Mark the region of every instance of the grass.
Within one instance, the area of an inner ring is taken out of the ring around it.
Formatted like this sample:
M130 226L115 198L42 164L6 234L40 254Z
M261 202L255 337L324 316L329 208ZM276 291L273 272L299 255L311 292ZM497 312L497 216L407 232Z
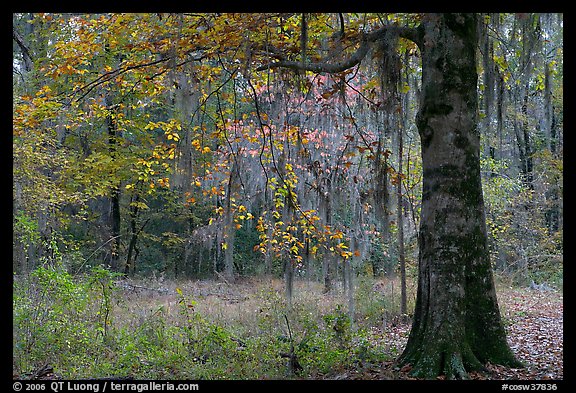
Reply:
M357 281L355 323L351 324L348 316L347 301L341 289L325 295L321 283L296 280L291 308L285 300L283 282L276 278L242 279L232 285L221 281L121 280L99 267L87 276L73 277L61 269L38 269L29 279L17 278L14 285L13 373L22 376L49 362L57 374L67 379L129 376L145 379L262 379L313 378L352 366L359 367L392 359L396 354L370 339L370 329L375 325L383 325L399 311L399 285L395 280L363 278ZM298 368L288 361L297 359Z

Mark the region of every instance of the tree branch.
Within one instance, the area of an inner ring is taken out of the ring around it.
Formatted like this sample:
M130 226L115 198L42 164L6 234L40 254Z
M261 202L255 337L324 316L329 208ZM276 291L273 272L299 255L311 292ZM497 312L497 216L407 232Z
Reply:
M347 59L335 63L323 62L306 62L298 61L282 60L258 67L255 71L262 71L271 68L288 68L298 70L312 71L318 73L322 72L333 73L338 73L353 67L361 62L367 53L369 48L368 44L364 39L359 48Z
M363 35L360 41L360 45L355 52L351 54L348 58L343 60L332 62L328 58L325 61L313 62L293 61L285 59L281 59L275 62L269 63L256 68L256 71L261 71L273 68L287 68L297 70L310 71L318 73L322 72L331 73L338 73L344 71L353 67L361 62L367 54L372 44L385 37L387 33L396 34L401 37L408 39L414 42L420 47L421 37L419 30L417 28L413 28L393 25L395 26L385 26ZM278 50L274 50L273 53L278 53Z
M30 51L28 47L25 43L23 38L15 28L13 26L13 39L15 40L18 45L22 53L25 67L25 70L29 72L30 71L32 70L33 64L32 55L31 57Z

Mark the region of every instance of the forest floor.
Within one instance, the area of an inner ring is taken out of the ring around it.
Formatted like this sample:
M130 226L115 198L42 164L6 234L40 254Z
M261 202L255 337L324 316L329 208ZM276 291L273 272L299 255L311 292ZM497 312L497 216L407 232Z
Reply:
M500 286L498 290L498 298L502 316L506 327L508 341L517 358L527 367L515 369L494 365L487 365L488 373L475 372L470 374L471 379L484 380L563 380L563 293L558 291L543 291L526 288L516 288ZM344 373L326 376L331 379L415 379L409 376L410 367L398 369L392 361L375 367L365 370L349 370ZM410 322L402 322L399 318L395 322L389 325L385 331L380 328L374 328L374 338L396 349L400 354L406 343L410 329Z
M563 380L563 292L558 290L542 290L514 287L500 283L497 286L497 294L503 320L507 331L509 344L519 360L525 364L525 368L512 369L496 365L488 365L488 373L470 373L471 379L514 380ZM191 281L177 284L183 292L199 300L197 307L206 315L210 315L225 325L250 323L250 310L258 310L260 306L256 301L256 293L272 290L280 296L283 292L283 283L279 280L271 281L250 279L245 281L241 280L232 285L218 281ZM381 346L394 359L401 353L407 341L411 323L397 316L392 316L370 329L370 336L374 345ZM360 379L364 380L381 379L411 379L408 367L400 369L392 361L377 364L375 363L352 368L314 375L313 379ZM313 303L319 313L333 311L335 303L344 303L342 294L327 296L322 294L320 284L296 281L294 292L294 303L302 302ZM373 290L387 292L392 288L392 295L400 290L396 284L382 280L373 285ZM173 295L150 294L146 298L167 304L173 301ZM174 293L177 283L171 282L161 286L164 292Z
M325 295L321 282L295 280L291 308L287 308L283 281L278 279L247 278L231 283L224 280L171 280L159 278L143 279L125 279L115 282L118 291L114 293L113 324L108 327L110 337L101 343L93 342L92 352L99 354L99 363L95 365L82 346L47 359L38 351L36 359L19 358L14 364L24 364L28 367L14 369L14 375L24 378L39 374L28 369L42 360L55 368L53 374L68 378L107 375L130 375L136 378L176 378L235 379L383 380L411 380L409 367L398 368L393 361L403 352L410 330L410 322L399 314L399 280L359 278L356 283L355 310L356 326L336 325L347 320L348 302L340 287ZM487 364L487 373L469 373L474 380L563 380L563 290L544 290L507 285L505 280L496 280L498 300L510 347L525 367L516 369ZM304 368L300 374L290 373L285 360L277 356L287 349L287 342L306 346L299 355ZM408 305L411 310L415 301L415 280L408 280ZM190 350L211 356L209 364L185 354ZM196 335L184 342L177 338L183 333ZM56 336L46 342L58 344L62 337ZM77 356L77 360L67 364L69 355ZM77 324L79 330L87 329L89 325ZM82 360L83 369L75 365ZM97 299L93 305L102 307ZM223 347L225 341L234 345ZM28 353L17 353L23 358Z

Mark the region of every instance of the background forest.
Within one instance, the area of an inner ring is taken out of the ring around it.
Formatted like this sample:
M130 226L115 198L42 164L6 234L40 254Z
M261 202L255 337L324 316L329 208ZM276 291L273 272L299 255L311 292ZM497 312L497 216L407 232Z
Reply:
M319 377L339 367L388 361L402 349L372 339L374 325L384 330L410 316L414 301L422 179L420 139L415 125L422 69L416 44L402 38L386 41L357 66L336 74L265 68L267 58L319 59L348 49L349 41L371 26L419 23L417 14L41 14L13 13L13 370L21 376L47 363L66 378L130 374L146 378L238 378ZM479 19L478 82L482 180L492 264L499 280L514 288L563 289L563 18L561 14L485 14Z

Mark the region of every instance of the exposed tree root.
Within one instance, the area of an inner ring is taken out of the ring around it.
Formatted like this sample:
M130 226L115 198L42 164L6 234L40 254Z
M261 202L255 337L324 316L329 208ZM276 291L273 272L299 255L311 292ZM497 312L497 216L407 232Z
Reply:
M415 352L413 351L400 359L399 362L404 365L411 364L412 368L410 375L417 378L430 379L435 379L439 376L444 376L448 379L455 379L464 380L469 379L468 373L472 371L486 371L485 367L477 358L467 344L459 348L449 347L439 351L435 345L428 345L421 351Z

